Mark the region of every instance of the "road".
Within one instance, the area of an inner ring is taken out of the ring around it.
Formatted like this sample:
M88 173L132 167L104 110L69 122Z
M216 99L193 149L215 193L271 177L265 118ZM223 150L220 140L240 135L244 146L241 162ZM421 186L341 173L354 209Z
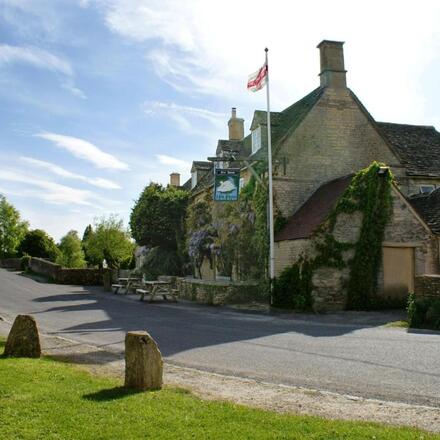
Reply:
M229 309L204 306L184 302L174 303L141 303L133 297L106 293L100 288L88 288L40 283L15 273L0 269L0 316L11 321L17 313L30 313L36 318L41 331L97 346L122 354L125 332L132 330L147 330L156 340L167 362L229 375L252 378L273 383L299 386L357 396L412 403L440 406L440 334L432 332L408 332L404 329L390 328L370 324L385 322L387 317L379 314L343 314L322 316L302 315L273 315L237 312Z

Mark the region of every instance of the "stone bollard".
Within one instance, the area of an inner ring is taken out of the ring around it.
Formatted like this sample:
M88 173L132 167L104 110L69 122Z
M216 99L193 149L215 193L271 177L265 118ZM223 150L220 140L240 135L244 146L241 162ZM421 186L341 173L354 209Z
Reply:
M8 336L4 352L4 356L22 357L39 358L41 355L41 348L38 329L35 319L29 315L18 315L15 320Z
M154 339L146 331L134 331L126 333L125 342L125 387L140 390L156 390L162 388L163 378L163 362L161 353Z

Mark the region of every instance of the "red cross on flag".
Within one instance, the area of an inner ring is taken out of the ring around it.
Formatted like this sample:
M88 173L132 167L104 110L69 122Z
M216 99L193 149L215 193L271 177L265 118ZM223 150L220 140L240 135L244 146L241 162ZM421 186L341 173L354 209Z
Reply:
M255 92L261 89L265 86L267 81L268 67L267 63L265 63L259 70L250 75L248 81L247 85L247 89L253 92Z

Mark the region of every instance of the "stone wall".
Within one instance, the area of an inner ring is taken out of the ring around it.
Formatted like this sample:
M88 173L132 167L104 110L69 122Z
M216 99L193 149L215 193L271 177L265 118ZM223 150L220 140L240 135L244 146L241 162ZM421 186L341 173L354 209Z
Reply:
M21 258L7 258L3 259L0 259L0 267L10 269L16 270L20 270L21 268Z
M177 279L177 287L182 298L204 304L214 305L218 305L238 303L244 303L257 300L264 300L268 301L268 297L265 296L257 282L236 282L232 283L227 281L212 281L184 278Z
M440 299L440 275L429 275L423 274L425 275L419 275L415 277L415 285L414 292L417 298L418 297L436 298Z
M40 258L31 258L30 265L30 269L35 272L47 276L55 282L60 284L83 285L102 285L104 272L110 269L92 269L94 268L74 269L64 268L59 265Z

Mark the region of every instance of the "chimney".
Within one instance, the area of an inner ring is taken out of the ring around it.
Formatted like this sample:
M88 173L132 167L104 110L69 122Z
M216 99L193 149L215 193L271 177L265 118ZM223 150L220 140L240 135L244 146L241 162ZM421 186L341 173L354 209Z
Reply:
M170 174L170 185L175 187L179 187L180 185L180 174L175 172Z
M341 89L346 88L346 71L344 67L343 42L324 40L317 46L320 50L320 64L321 68L320 77L320 81L321 87L327 87L337 89Z
M236 116L236 109L237 108L233 107L231 113L231 117L228 122L229 134L229 140L239 140L243 139L244 135L244 119L238 118Z

